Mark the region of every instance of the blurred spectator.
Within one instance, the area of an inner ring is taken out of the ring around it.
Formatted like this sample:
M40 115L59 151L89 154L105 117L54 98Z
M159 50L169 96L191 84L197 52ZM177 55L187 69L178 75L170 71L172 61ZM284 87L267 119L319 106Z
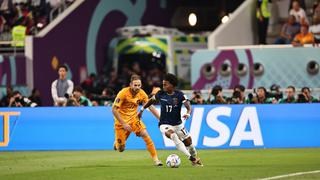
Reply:
M276 100L277 102L278 100L283 98L283 94L280 90L280 86L276 84L273 84L270 88L270 93L268 93L268 97Z
M318 1L318 2L314 4L313 12L313 16L315 16L320 17L320 1Z
M92 106L92 104L90 100L86 97L83 94L83 90L80 86L76 86L74 89L73 96L69 97L74 104L74 106Z
M267 90L263 87L258 87L257 91L257 95L256 98L253 99L253 103L256 104L268 104L272 103L272 99L267 97Z
M293 41L292 40L292 45L295 46L303 46L305 44L313 44L314 42L314 37L312 33L310 32L308 32L308 26L306 25L302 25L300 29L300 33L296 35Z
M54 105L57 106L64 106L67 101L67 97L68 99L72 94L73 88L74 86L72 81L67 79L67 73L68 69L67 66L63 65L60 65L58 68L58 72L59 78L52 83L51 87L51 91L52 97L54 101Z
M10 97L9 107L36 107L37 105L37 104L33 102L29 99L21 95L22 94L18 91L14 91L11 98Z
M292 8L293 2L296 1L299 3L300 7L304 9L305 11L306 9L306 5L305 0L290 0L289 5L289 12Z
M309 87L303 87L301 90L301 94L298 95L298 99L297 102L300 103L313 103L318 102L318 100L312 96L311 95L311 91Z
M93 93L95 92L96 84L95 86L96 82L96 78L97 80L96 74L92 73L81 83L81 86L86 92Z
M33 102L35 102L38 106L42 106L41 96L40 95L40 91L38 89L34 88L32 91L31 96L30 94L29 99Z
M309 32L313 33L314 37L314 42L318 44L320 43L320 16L318 17L319 16L314 16L313 19L313 23L311 26L310 25Z
M7 23L11 26L13 23L12 21L15 15L15 7L12 1L13 0L0 0L0 13L4 18Z
M212 88L207 101L209 105L210 104L225 104L227 103L226 99L223 95L222 88L220 85L217 85ZM211 96L213 96L213 98L211 101Z
M293 86L288 86L286 89L286 98L283 98L279 100L279 103L296 103L295 94L295 87Z
M121 79L124 77L118 77L117 74L116 70L113 68L108 75L108 77L107 81L105 85L110 88L117 92L122 88L122 82L123 84L125 80Z
M97 105L106 106L110 105L111 106L114 101L115 95L114 91L112 90L114 89L108 88L104 88L101 94L102 95L93 95L91 100L93 100L91 101L97 103Z
M257 0L257 10L256 14L258 23L258 30L259 40L259 44L266 44L267 31L268 29L269 19L271 15L270 11L268 9L268 4L271 3L271 0Z
M308 25L309 23L304 9L300 7L300 5L298 1L293 1L292 4L292 8L289 12L289 15L291 15L295 16L297 22L301 24L302 25Z
M0 35L0 41L10 41L12 40L12 36L10 26L6 24L5 24L3 28L3 31Z
M1 101L0 102L0 106L3 107L8 107L10 102L10 98L11 98L13 94L13 90L11 86L7 86L6 89L6 95L2 97Z
M205 102L200 91L193 91L191 101L190 99L191 104L205 104Z
M26 22L24 19L22 23L17 25L13 27L12 32L12 39L14 42L13 41L12 46L23 47L25 44L25 39L27 32Z
M287 22L283 25L280 33L280 37L277 38L274 43L277 44L291 44L292 41L296 34L298 34L300 30L300 26L299 23L296 22L295 16L291 15L290 15Z
M134 62L133 64L132 62L131 68L133 73L138 75L143 76L142 72L143 73L141 70L140 65L138 62Z
M242 85L236 85L233 90L234 90L232 97L232 103L235 104L243 104L248 103L245 97L245 87Z

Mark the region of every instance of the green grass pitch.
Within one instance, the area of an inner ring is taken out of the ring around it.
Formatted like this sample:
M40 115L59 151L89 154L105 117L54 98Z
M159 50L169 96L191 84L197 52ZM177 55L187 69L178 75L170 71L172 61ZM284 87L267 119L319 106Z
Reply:
M161 180L174 179L182 180L189 179L256 179L299 172L320 170L320 148L307 148L303 149L254 149L224 150L199 150L199 155L204 164L204 167L192 167L188 160L182 154L175 150L158 150L159 157L164 162L168 154L177 153L183 162L179 168L157 167L153 166L152 160L146 150L127 150L122 153L114 151L44 151L22 152L0 152L0 180L21 179L21 180L36 179L42 179L46 180L57 179L73 179L77 180L86 179L113 179L117 180L122 179L131 179L148 180L163 179ZM302 175L284 179L320 179L320 172L314 174Z

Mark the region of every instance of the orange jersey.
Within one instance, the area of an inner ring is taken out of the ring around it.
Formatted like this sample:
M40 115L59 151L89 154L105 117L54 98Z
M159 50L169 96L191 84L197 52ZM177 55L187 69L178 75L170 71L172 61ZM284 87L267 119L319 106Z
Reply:
M295 36L294 41L298 42L303 45L304 44L310 44L314 43L314 37L312 33L310 32L308 33L305 35L304 35L300 33Z
M125 87L127 88L124 88L118 93L116 97L113 105L114 107L118 107L118 112L122 119L127 123L137 118L138 111L137 113L137 111L139 104L143 103L143 104L147 102L148 101L148 97L146 93L141 89L139 91L134 97L131 92L130 87ZM119 121L115 119L115 124L119 124Z

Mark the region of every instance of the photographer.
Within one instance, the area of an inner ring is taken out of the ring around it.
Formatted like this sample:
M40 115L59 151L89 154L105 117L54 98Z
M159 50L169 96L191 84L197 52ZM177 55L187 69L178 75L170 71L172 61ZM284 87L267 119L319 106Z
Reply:
M293 86L288 86L286 90L286 96L287 94L286 98L283 98L279 100L279 103L295 103L297 102L295 98L295 87Z
M236 90L235 90L232 95L232 97L230 97L227 99L227 103L230 104L244 104L244 101L242 101L241 96L241 95L240 91Z
M277 103L280 99L284 98L283 97L283 94L280 90L280 86L276 84L273 84L270 88L270 93L268 93L268 97L273 99L273 102L275 99Z
M213 87L207 101L209 105L210 104L227 104L226 98L223 95L222 91L222 87L219 85L217 85ZM213 97L212 101L211 99L211 94Z
M233 93L231 98L229 98L228 103L231 104L245 104L246 102L245 93L244 95L245 89L246 88L242 85L236 85L233 90Z
M37 104L33 102L29 99L21 95L22 94L18 91L14 91L12 97L10 98L9 107L36 107L37 105Z
M83 91L81 87L80 86L76 86L74 89L73 95L69 97L65 97L68 99L67 102L66 106L92 106L92 104L90 100L83 95Z
M253 96L251 99L251 103L256 104L268 104L275 103L275 102L272 98L268 98L267 95L267 90L263 87L258 87L256 95L256 97ZM249 98L250 100L250 97Z
M301 90L301 94L298 95L298 97L297 102L300 103L317 103L318 101L317 99L312 96L311 95L311 91L309 87L303 87Z
M192 103L190 104L205 104L205 102L202 96L200 91L195 91L191 94L193 95L190 102Z

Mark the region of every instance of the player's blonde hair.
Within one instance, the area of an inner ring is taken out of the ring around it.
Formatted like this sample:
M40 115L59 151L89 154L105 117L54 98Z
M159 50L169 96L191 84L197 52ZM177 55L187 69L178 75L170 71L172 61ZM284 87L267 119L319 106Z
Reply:
M131 76L131 82L133 82L135 80L141 80L141 77L138 75L135 74Z

